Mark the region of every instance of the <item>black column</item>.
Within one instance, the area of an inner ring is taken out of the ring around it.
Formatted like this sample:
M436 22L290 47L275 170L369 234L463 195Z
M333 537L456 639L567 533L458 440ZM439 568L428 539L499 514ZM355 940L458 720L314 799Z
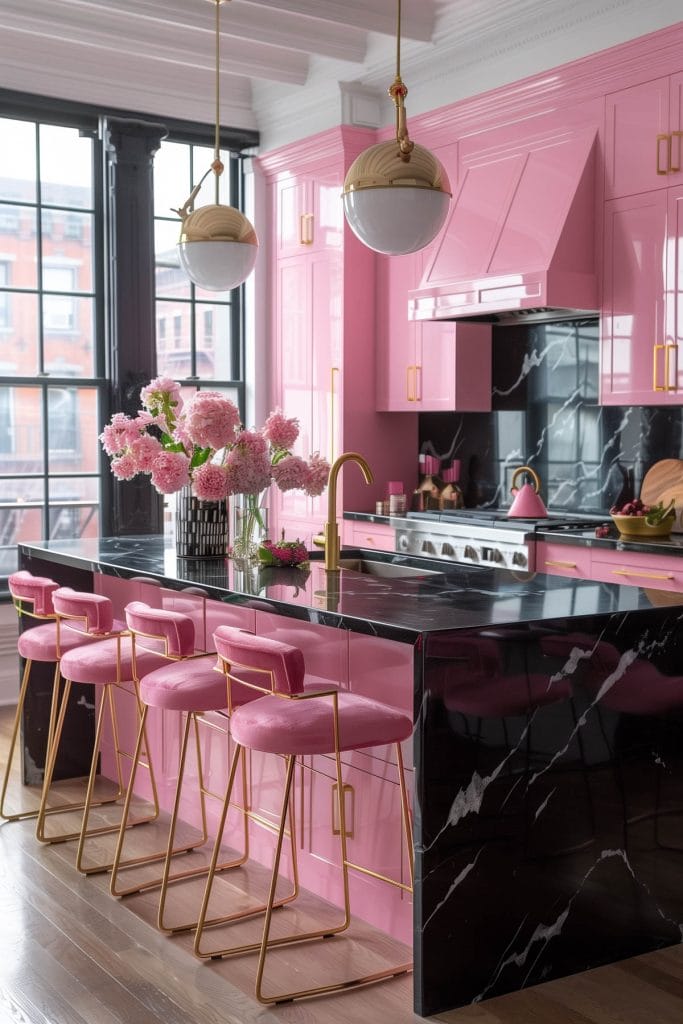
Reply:
M107 119L103 125L104 154L108 196L107 282L109 377L111 382L110 411L135 415L139 408L139 392L156 374L154 289L154 219L153 164L154 155L167 132L164 125L133 120ZM162 499L151 487L148 476L140 476L129 482L115 482L107 475L103 494L102 531L104 535L116 535L158 533L163 531Z

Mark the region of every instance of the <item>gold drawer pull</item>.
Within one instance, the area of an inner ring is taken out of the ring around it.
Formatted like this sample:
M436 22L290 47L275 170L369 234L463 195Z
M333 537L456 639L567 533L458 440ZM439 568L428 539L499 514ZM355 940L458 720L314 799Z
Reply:
M313 233L314 214L300 214L300 245L312 245L314 240Z
M671 574L663 574L643 572L636 572L625 570L612 570L612 573L620 576L641 578L663 580L673 580L675 577Z
M671 156L672 145L669 146L669 170L673 173L678 173L681 169L680 160L681 162L681 140L683 136L683 132L679 130L671 132L671 137L672 141L674 138L678 140L678 162L674 165L672 162L672 154Z
M546 560L545 563L546 566L566 568L569 569L576 569L577 567L576 563L567 561L553 560Z
M406 371L406 395L407 401L412 402L416 401L416 378L417 368L414 366L407 366Z

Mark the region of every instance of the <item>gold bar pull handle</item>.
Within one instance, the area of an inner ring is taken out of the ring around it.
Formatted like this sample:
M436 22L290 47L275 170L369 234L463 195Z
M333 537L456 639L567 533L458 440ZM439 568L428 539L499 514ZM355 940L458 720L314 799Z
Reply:
M312 220L314 215L310 214L300 214L300 245L311 245L313 241Z
M669 581L675 578L673 574L665 574L642 572L637 572L626 570L612 570L613 574L625 577L629 577Z
M653 347L653 390L658 391L667 391L666 384L662 385L657 383L658 377L658 351L664 351L666 347L664 344L655 344Z
M678 391L678 361L677 359L678 345L674 343L667 343L665 347L665 383L667 391ZM671 383L671 373L670 356L673 350L673 383Z
M671 133L671 142L669 146L669 171L672 173L677 173L681 171L681 149L682 145L681 140L683 137L683 131L678 130ZM677 139L677 146L678 150L677 163L673 165L672 158L673 139Z
M668 134L658 134L656 138L656 173L659 175L668 175L671 162L671 136ZM666 142L666 155L664 167L662 166L661 157L662 142Z
M412 402L416 401L415 392L415 381L414 376L415 366L407 366L406 371L406 397L408 402Z
M422 365L415 365L415 401L422 401Z
M344 804L344 816L345 834L346 838L353 838L354 834L355 794L353 786L349 784L343 784L342 789ZM333 783L331 788L332 800L332 835L341 835L341 826L339 821L338 808L338 783ZM347 795L350 799L347 803Z
M339 367L333 366L330 371L330 421L329 425L330 435L330 462L333 463L336 458L335 433L335 423L336 401L337 394L336 387L337 376L340 372Z
M555 560L546 560L544 564L550 567L554 567L570 569L576 569L577 567L576 563L567 561Z

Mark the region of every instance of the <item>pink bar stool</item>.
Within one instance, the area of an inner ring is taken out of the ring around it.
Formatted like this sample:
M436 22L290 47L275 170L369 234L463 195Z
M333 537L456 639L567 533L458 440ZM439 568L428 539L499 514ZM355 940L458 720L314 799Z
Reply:
M28 571L22 570L8 576L8 584L13 602L19 616L43 621L43 624L22 632L18 640L18 653L24 659L25 663L0 796L0 817L5 820L17 820L37 817L39 809L14 813L9 813L5 807L8 785L33 662L51 663L55 665L46 750L46 757L54 727L58 701L60 676L59 663L61 655L91 639L59 623L53 605L52 596L59 586L56 582L48 578L34 576ZM50 813L82 809L83 804L66 803L50 809Z
M117 787L115 794L107 798L107 803L118 803L126 791L123 769L123 759L132 760L131 753L121 748L114 695L115 689L133 696L137 713L141 712L137 680L133 670L132 642L123 623L114 620L111 601L105 596L78 592L64 586L53 593L52 600L59 620L69 624L74 631L78 630L97 642L84 644L62 655L60 666L65 685L48 754L40 809L37 821L36 838L43 843L63 842L78 839L76 863L78 870L86 874L107 870L111 867L110 861L84 865L86 839L120 831L120 822L90 828L89 821L92 808L97 805L94 795L105 713L108 707L116 761ZM45 827L55 763L60 745L64 720L70 689L72 682L93 684L100 694L94 742L81 824L79 830L47 835ZM137 660L137 671L150 672L165 662L159 653L145 651ZM152 764L147 759L142 762L150 774L153 797L152 813L129 824L139 824L155 820L158 815L158 800Z
M258 691L267 695L233 710L230 731L236 744L213 856L196 931L194 951L201 958L212 958L259 950L255 998L266 1004L348 989L408 972L413 964L405 962L371 974L313 988L264 994L263 979L269 947L336 935L350 926L349 869L371 875L406 891L412 891L413 857L409 807L400 745L412 732L412 719L396 709L340 689L304 691L305 667L303 654L298 648L227 627L219 627L214 634L216 649L225 667L229 696L234 682L245 683L245 672L260 674L262 681ZM239 757L243 748L285 757L286 774L274 863L265 915L263 935L260 943L206 951L202 946L208 911L215 874L212 868L217 861ZM287 813L297 757L319 754L335 754L341 862L345 904L343 921L320 930L269 938ZM399 776L403 825L412 882L409 886L350 861L347 855L345 812L341 752L394 743Z
M182 612L153 608L143 602L135 601L125 606L126 622L132 638L134 675L139 678L142 709L132 770L112 870L110 889L112 895L119 897L161 886L157 922L158 929L174 933L195 928L196 920L170 926L165 919L166 896L170 882L208 873L208 866L203 866L171 874L173 856L204 846L208 840L206 796L213 795L204 783L198 720L204 712L225 710L227 702L226 685L223 673L216 669L216 655L195 652L195 628L192 619ZM174 803L166 845L153 853L125 860L123 855L132 794L145 733L145 726L150 707L185 714ZM191 729L194 733L198 773L198 788L202 826L200 839L176 848L175 841ZM125 888L118 884L122 868L164 860L163 874L159 877ZM244 818L244 852L237 858L218 866L216 870L223 870L243 864L248 857L247 799L245 760L242 756L242 809ZM149 642L163 647L165 665L145 674L142 670L141 656ZM259 697L253 689L236 688L235 704Z

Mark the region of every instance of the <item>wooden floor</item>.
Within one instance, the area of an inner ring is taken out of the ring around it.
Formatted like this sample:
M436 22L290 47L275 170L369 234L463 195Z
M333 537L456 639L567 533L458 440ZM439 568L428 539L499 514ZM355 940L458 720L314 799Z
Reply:
M419 1019L411 1012L411 980L408 976L352 992L268 1008L258 1005L252 995L254 957L248 956L203 963L193 957L188 935L165 936L154 929L155 897L153 892L116 901L109 895L106 875L84 877L75 872L73 844L42 846L34 840L32 821L5 823L0 827L0 1021L27 1024L258 1024L297 1022L323 1024L415 1024ZM683 945L430 1018L455 1024L682 1024L683 1020ZM289 984L305 983L319 970L342 971L357 964L363 970L400 950L374 930L358 924L351 940L338 937L325 943L303 944L277 954L271 979ZM304 899L302 912L279 911L280 920L315 919L327 909L319 900ZM196 905L198 882L176 887L179 910ZM12 711L0 708L0 762L3 766ZM234 884L256 890L265 882L265 871L243 874ZM226 892L233 887L232 871L221 880ZM151 825L134 830L149 839ZM257 921L242 928L259 930Z

